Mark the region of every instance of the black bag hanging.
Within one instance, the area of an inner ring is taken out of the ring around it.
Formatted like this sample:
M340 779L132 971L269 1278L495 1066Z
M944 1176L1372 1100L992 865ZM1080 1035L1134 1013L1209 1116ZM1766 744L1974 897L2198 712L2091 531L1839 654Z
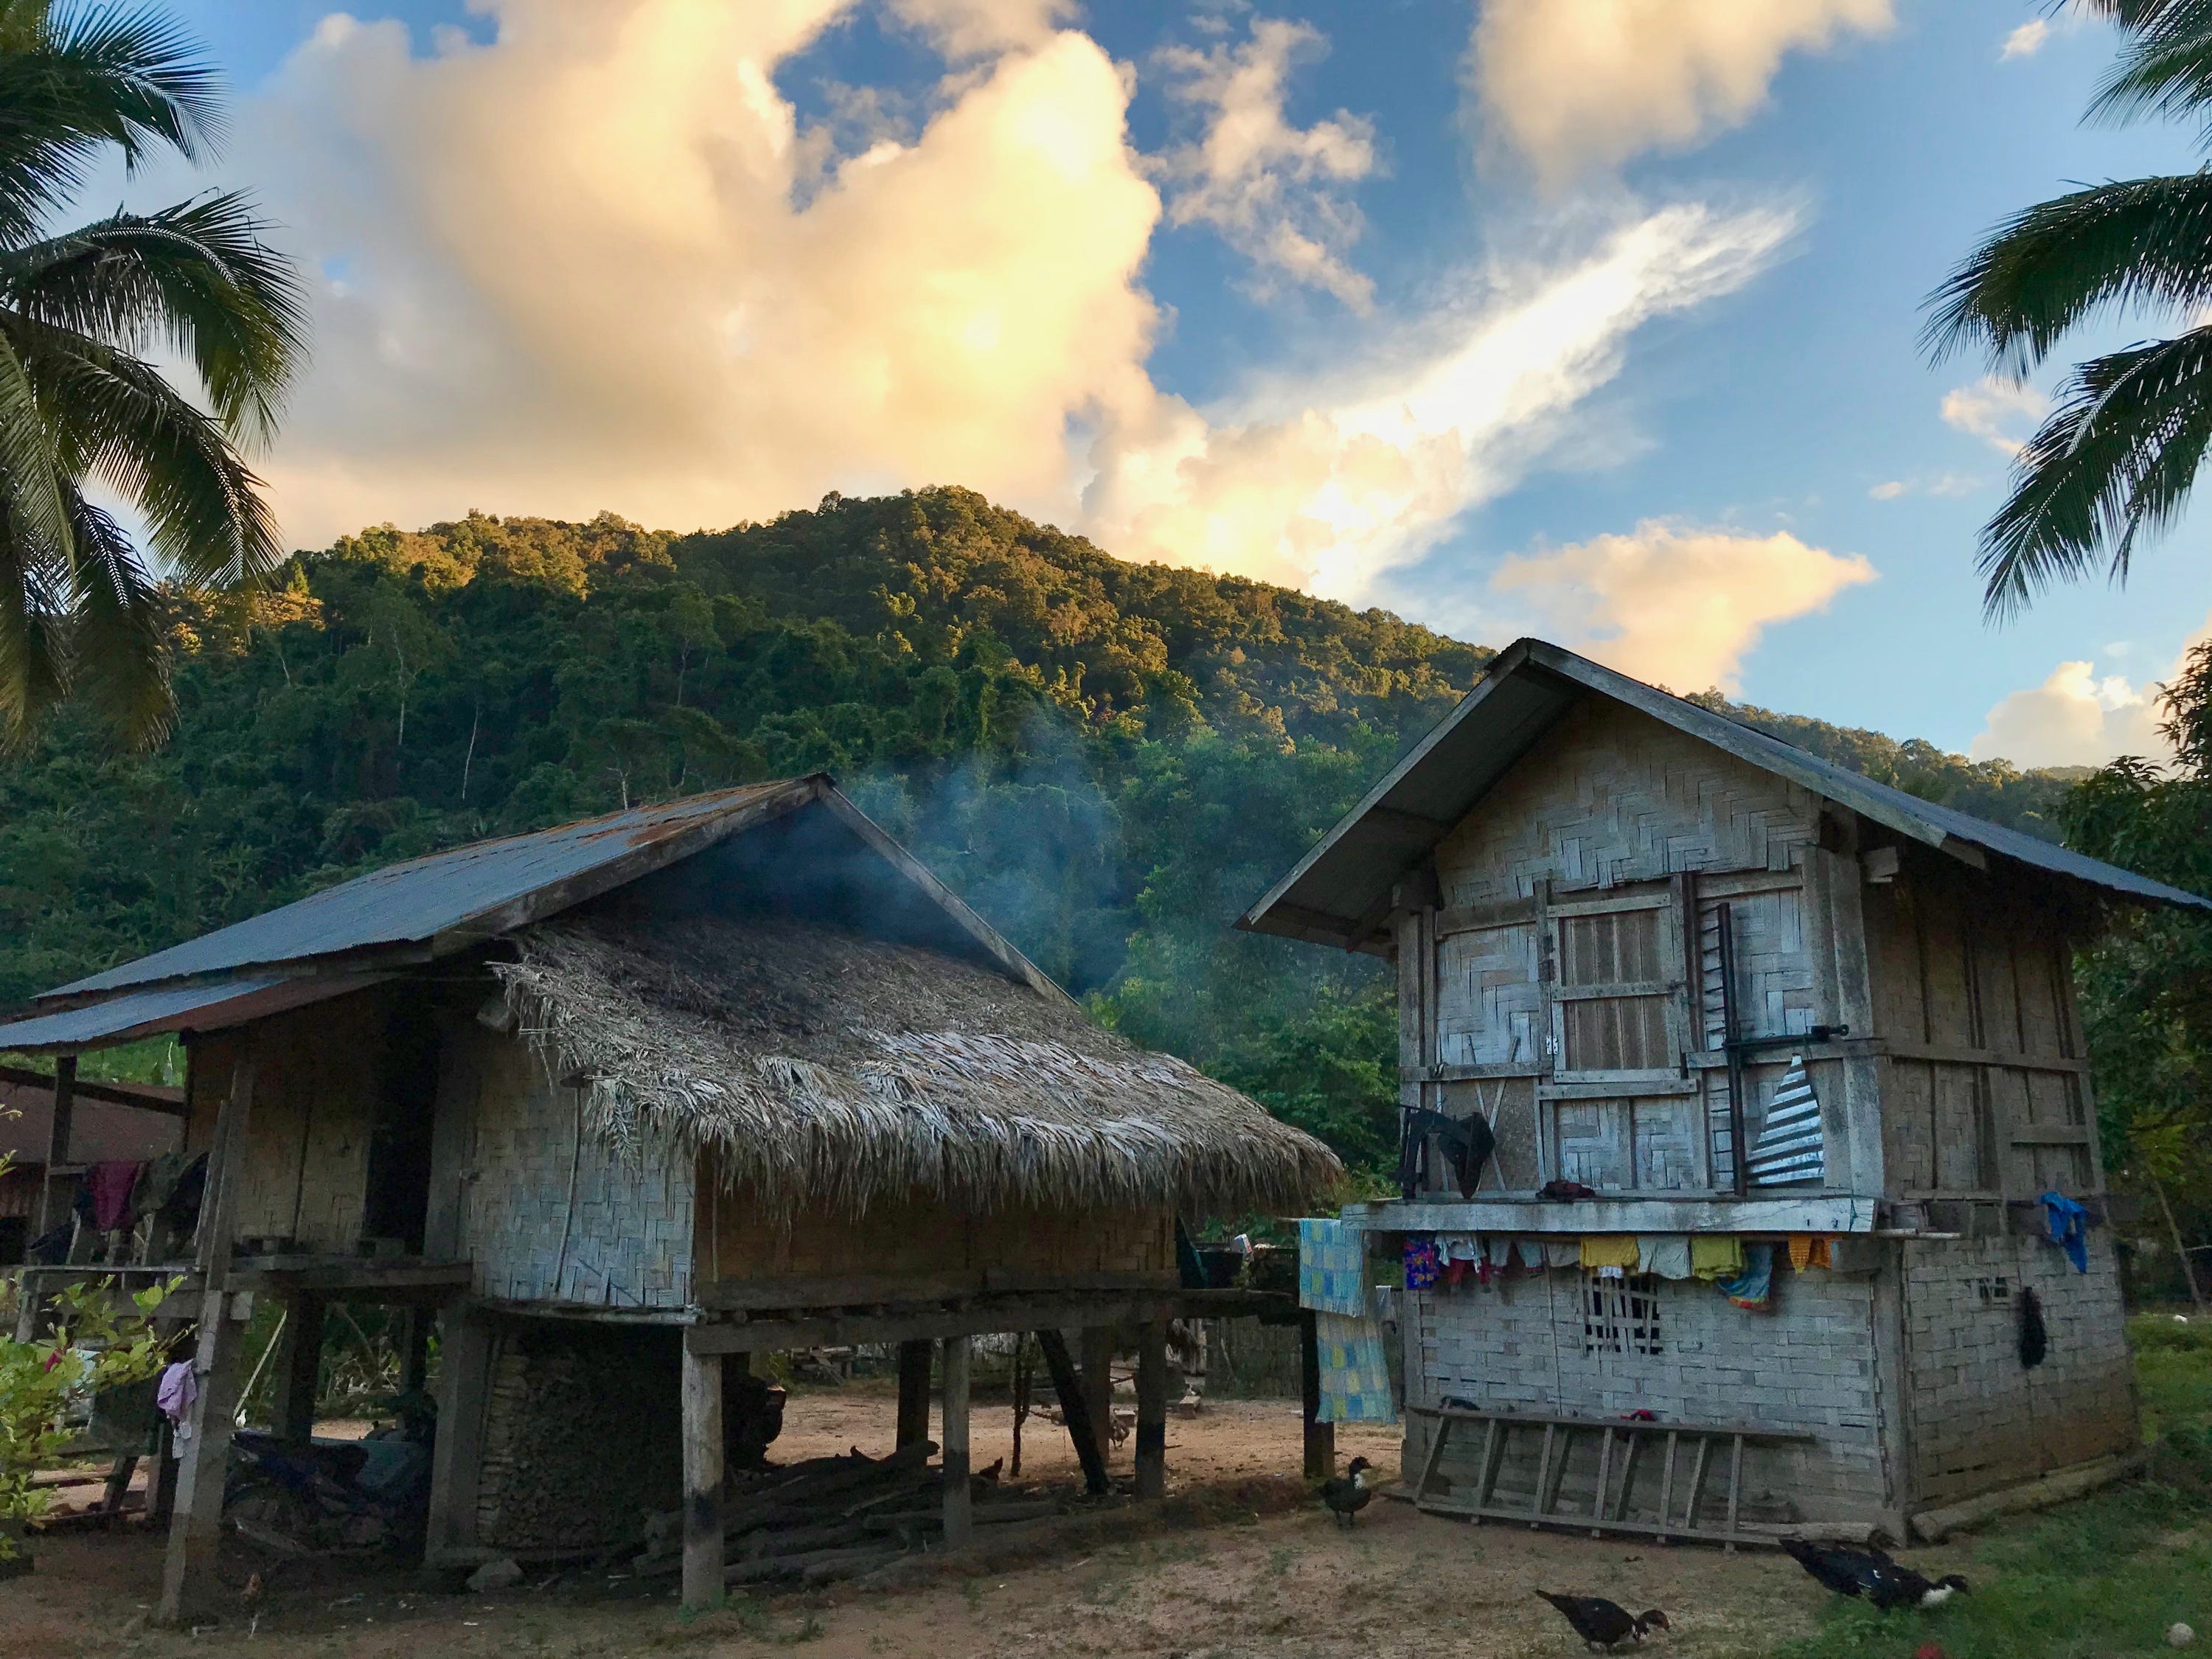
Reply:
M2018 1350L2021 1362L2024 1368L2032 1368L2045 1361L2048 1350L2047 1331L2036 1293L2031 1289L2022 1287L2018 1297L2019 1315Z
M1494 1150L1494 1137L1487 1121L1479 1115L1460 1120L1424 1108L1407 1112L1402 1134L1397 1180L1402 1199L1411 1201L1419 1194L1431 1137L1437 1140L1462 1200L1474 1197L1481 1171Z

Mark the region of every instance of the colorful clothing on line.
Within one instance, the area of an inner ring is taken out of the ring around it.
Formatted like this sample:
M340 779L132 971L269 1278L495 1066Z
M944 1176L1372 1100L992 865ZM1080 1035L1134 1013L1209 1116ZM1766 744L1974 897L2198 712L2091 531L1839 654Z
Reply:
M131 1225L134 1218L130 1200L146 1164L138 1160L111 1160L94 1164L89 1173L94 1229L103 1233Z
M1638 1265L1639 1253L1636 1237L1632 1235L1585 1235L1580 1241L1579 1264L1587 1270L1607 1267L1634 1268Z
M1756 1243L1742 1245L1745 1262L1743 1272L1734 1279L1720 1280L1719 1289L1737 1307L1765 1312L1771 1305L1774 1247L1770 1243Z
M1364 1236L1330 1218L1304 1218L1299 1219L1298 1306L1310 1310L1358 1316L1367 1312Z
M1637 1235L1639 1272L1673 1279L1686 1279L1692 1275L1690 1237L1678 1234Z
M1428 1234L1407 1235L1403 1245L1404 1288L1410 1290L1425 1289L1436 1284L1442 1271L1435 1238Z
M2039 1200L2045 1209L2050 1241L2062 1249L2077 1273L2087 1273L2087 1212L2082 1205L2054 1190L2043 1193Z
M1789 1255L1793 1271L1803 1272L1810 1266L1826 1269L1832 1267L1829 1237L1823 1235L1794 1234L1788 1237Z
M1321 1398L1316 1418L1322 1422L1394 1422L1397 1419L1378 1326L1375 1320L1322 1312L1315 1316Z
M1697 1279L1716 1280L1734 1279L1743 1272L1745 1264L1741 1239L1734 1234L1696 1234L1690 1237L1691 1271Z
M1579 1239L1547 1239L1543 1245L1547 1266L1551 1267L1580 1267L1582 1260L1582 1248Z
M1548 1264L1545 1242L1540 1239L1524 1238L1517 1241L1522 1270L1532 1273L1544 1271Z

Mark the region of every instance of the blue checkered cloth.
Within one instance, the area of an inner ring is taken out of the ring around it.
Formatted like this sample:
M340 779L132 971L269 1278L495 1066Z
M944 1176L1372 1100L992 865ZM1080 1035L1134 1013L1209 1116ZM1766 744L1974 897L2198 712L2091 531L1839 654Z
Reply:
M1298 1299L1301 1309L1357 1317L1367 1315L1364 1237L1334 1219L1310 1218L1299 1219Z
M1395 1422L1396 1416L1379 1325L1370 1317L1320 1312L1316 1316L1321 1396L1316 1419L1325 1422Z

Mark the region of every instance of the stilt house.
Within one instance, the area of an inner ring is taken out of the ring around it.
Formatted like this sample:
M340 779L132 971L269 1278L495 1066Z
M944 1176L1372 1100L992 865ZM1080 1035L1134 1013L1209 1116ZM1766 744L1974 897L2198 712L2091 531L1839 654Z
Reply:
M1544 642L1526 639L1242 921L1244 927L1392 958L1400 992L1401 1103L1414 1135L1479 1115L1494 1147L1468 1193L1438 1138L1414 1191L1346 1214L1413 1270L1401 1309L1409 1409L1405 1468L1424 1505L1446 1511L1737 1542L1797 1528L1937 1534L1985 1495L2048 1476L2094 1480L2137 1444L2136 1409L2071 963L2112 904L2208 906L2205 900L1904 793ZM2048 1194L2082 1206L2077 1261L2050 1240Z
M648 1510L684 1509L686 1600L720 1600L725 1401L750 1353L825 1343L902 1342L901 1443L926 1431L932 1339L945 1341L946 1533L961 1529L967 1338L990 1331L1060 1332L1141 1326L1138 1485L1158 1492L1164 1451L1164 1323L1191 1306L1176 1269L1176 1217L1298 1207L1340 1173L1328 1149L1176 1060L1140 1050L1108 1032L819 776L708 794L403 863L50 994L0 1031L0 1048L53 1052L66 1079L78 1050L169 1030L189 1039L186 1143L211 1159L192 1259L139 1270L185 1273L202 1387L178 1482L164 1607L174 1617L210 1590L246 1300L282 1297L292 1343L278 1378L288 1431L307 1433L322 1307L331 1300L412 1304L443 1322L428 1557L441 1564L613 1545Z

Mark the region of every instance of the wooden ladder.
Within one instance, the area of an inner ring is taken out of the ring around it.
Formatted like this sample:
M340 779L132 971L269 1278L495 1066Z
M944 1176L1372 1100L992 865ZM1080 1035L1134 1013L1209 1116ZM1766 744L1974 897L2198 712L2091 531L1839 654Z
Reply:
M1529 1524L1587 1528L1593 1536L1612 1532L1723 1544L1732 1552L1738 1544L1773 1544L1772 1534L1746 1530L1741 1519L1744 1452L1747 1442L1810 1441L1810 1435L1750 1425L1684 1425L1631 1419L1607 1420L1408 1405L1407 1413L1433 1419L1435 1431L1412 1496L1416 1507L1429 1512ZM1437 1473L1454 1429L1462 1423L1483 1424L1485 1431L1474 1485L1469 1495L1434 1491ZM1516 1432L1534 1441L1534 1478L1528 1498L1503 1502L1498 1483ZM1661 1442L1662 1460L1656 1513L1633 1516L1629 1512L1638 1464L1654 1439ZM1561 1507L1561 1487L1578 1444L1595 1446L1595 1477L1591 1498L1570 1509ZM1723 1516L1710 1522L1704 1514L1716 1449L1725 1449L1727 1474ZM1686 1482L1680 1477L1684 1443L1692 1448Z

